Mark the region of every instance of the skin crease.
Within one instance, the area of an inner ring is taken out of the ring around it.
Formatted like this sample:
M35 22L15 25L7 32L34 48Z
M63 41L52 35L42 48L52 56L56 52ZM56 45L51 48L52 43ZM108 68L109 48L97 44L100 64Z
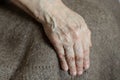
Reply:
M65 6L61 0L30 0L32 1L26 0L12 0L12 2L21 8L29 14L35 18L35 19L43 24L43 27L47 36L53 45L57 53L60 60L60 63L63 70L67 71L69 70L71 75L75 76L76 75L81 75L84 71L85 70L89 68L90 64L89 53L90 55L90 47L92 46L91 39L91 32L88 28L86 23L83 18L78 14L67 7Z

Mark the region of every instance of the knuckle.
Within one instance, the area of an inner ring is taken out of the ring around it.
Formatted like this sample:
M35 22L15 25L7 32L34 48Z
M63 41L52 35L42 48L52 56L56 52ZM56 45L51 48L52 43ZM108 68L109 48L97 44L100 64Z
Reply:
M79 24L75 23L72 23L68 25L70 27L68 27L70 31L75 31L79 29L80 28Z
M72 50L72 46L71 48L72 44L70 43L64 43L64 48L66 53L69 54L70 53L71 55Z
M78 61L82 61L80 60L84 57L76 56L76 60Z
M78 34L74 34L73 37L74 40L76 40L80 39L80 36Z
M87 54L89 53L89 50L87 49L83 51L86 55Z
M76 67L78 71L82 71L83 69L83 65L79 64L76 64Z
M68 56L68 61L71 62L71 61L75 61L75 58L71 56L69 58Z
M70 32L65 32L61 34L67 38L70 36Z
M78 38L79 36L79 30L78 29L74 31L74 33Z
M79 69L82 69L84 67L82 66L77 64L77 66L75 66Z
M73 39L79 39L80 37L78 28L77 30L72 31L72 35Z
M63 44L66 45L70 45L68 44L72 43L72 39L71 35L68 34L67 33L63 39Z
M74 23L70 24L69 28L68 26L69 32L71 35L70 36L75 39L78 39L79 37L80 30L80 26L77 25L79 24Z
M83 68L83 66L78 64L76 66L78 70L82 70Z

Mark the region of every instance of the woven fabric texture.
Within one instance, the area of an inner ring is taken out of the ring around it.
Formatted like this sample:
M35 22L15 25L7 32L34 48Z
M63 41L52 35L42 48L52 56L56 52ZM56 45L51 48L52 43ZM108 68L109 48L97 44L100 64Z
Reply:
M74 77L70 76L67 72L62 71L59 66L59 62L56 53L45 34L43 28L41 24L37 22L25 13L19 9L14 6L10 5L5 5L1 4L0 7L0 80L120 80L120 27L120 6L118 2L118 0L63 0L63 1L67 6L83 16L88 26L92 32L92 38L93 46L91 49L90 60L91 58L91 64L90 69L85 72L82 76L78 76Z

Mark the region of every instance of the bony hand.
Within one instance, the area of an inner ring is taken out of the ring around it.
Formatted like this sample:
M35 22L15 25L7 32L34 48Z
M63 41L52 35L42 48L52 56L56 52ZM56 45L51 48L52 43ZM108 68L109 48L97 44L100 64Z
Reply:
M84 69L88 69L90 65L90 61L89 57L90 51L90 47L92 46L91 39L91 32L88 28L86 24L86 23L82 17L73 11L68 8L64 6L62 6L58 8L55 7L51 10L53 11L46 12L44 15L45 23L42 25L44 25L44 29L46 34L53 45L57 53L60 60L60 63L63 70L68 71L68 69L70 70L70 74L73 75L77 75L75 74L81 75L83 73Z
M76 74L80 75L83 73L84 69L88 69L90 65L90 61L89 57L90 51L90 47L92 46L91 39L91 32L88 28L83 18L79 15L64 5L61 0L30 0L32 1L26 0L12 0L12 2L13 2L18 5L18 6L22 8L31 15L35 17L35 19L39 21L43 24L45 32L49 39L53 45L58 55L60 60L61 66L64 69L62 70L68 71L68 69L70 70L70 74L72 75L76 75Z
M69 70L71 75L81 75L84 71L84 69L88 69L90 65L90 60L89 56L90 52L90 47L92 46L91 39L91 32L88 28L86 23L82 17L70 9L65 6L66 5L61 4L61 5L54 6L50 6L50 8L45 11L45 8L44 11L44 22L43 24L45 32L47 36L51 42L55 49L57 53L60 60L60 63L63 70L68 71L69 68Z

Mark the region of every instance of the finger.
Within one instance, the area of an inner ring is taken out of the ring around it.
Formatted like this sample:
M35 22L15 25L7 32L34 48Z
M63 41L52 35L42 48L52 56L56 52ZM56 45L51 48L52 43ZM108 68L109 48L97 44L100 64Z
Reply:
M74 45L74 49L75 55L76 57L75 56L76 62L76 66L77 74L80 75L83 73L83 50L81 42L79 41L78 43L77 41Z
M90 52L90 34L88 35L85 34L82 42L83 50L84 57L83 62L85 70L86 69L88 69L90 65L90 60L89 56Z
M56 46L56 50L58 54L58 58L59 56L61 66L64 71L68 71L68 67L67 62L65 58L64 50L62 46L58 45L60 46Z
M71 75L75 76L76 74L76 68L75 61L75 57L73 49L73 46L64 46L65 51L68 65L70 72Z
M84 60L83 61L85 70L86 69L88 69L90 65L90 60L89 56L90 52L90 48L88 44L90 43L87 43L87 41L83 43L83 48Z
M53 35L52 35L50 40L54 47L58 55L60 62L61 68L65 71L69 70L68 69L67 60L66 62L65 56L64 49L60 41L54 33Z
M89 57L90 51L89 47L88 49L85 49L84 52L84 68L87 69L89 68L90 64L90 58Z

